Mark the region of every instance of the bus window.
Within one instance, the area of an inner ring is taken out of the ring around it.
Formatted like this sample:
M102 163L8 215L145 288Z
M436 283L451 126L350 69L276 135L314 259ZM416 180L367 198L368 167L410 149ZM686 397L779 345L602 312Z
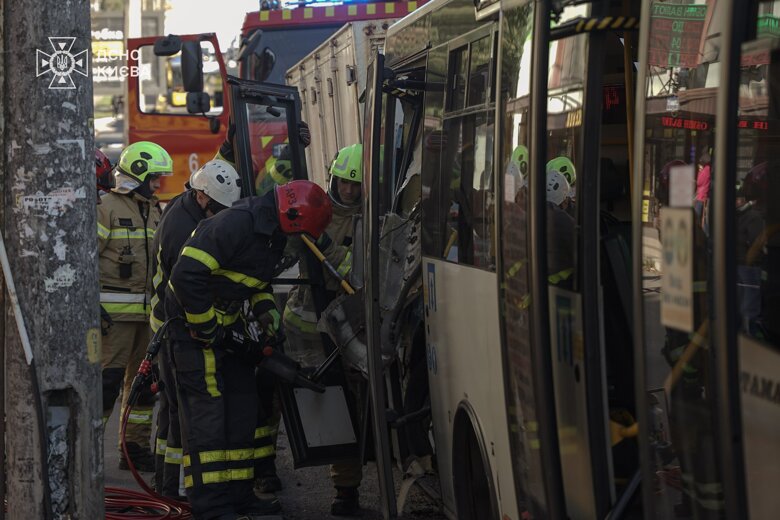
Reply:
M449 237L439 256L453 262L476 266L488 270L495 270L495 252L493 190L493 159L494 111L485 103L453 112L465 102L467 92L480 91L479 95L469 95L469 101L482 99L491 88L485 82L492 81L491 67L494 62L490 56L494 34L488 33L473 42L450 51L450 70L447 81L451 110L444 116L443 131L446 141L443 152L441 170L443 174L442 197L440 210L445 212Z
M529 131L530 81L532 42L533 3L528 4L504 12L501 30L502 88L499 102L502 108L500 155L499 166L501 194L498 198L499 208L500 302L503 345L510 440L519 510L523 517L546 518L548 514L543 481L531 355L530 330L530 306L528 214Z
M186 107L186 93L183 86L181 67L181 53L168 57L157 57L153 51L153 45L139 47L140 54L138 64L142 75L139 84L139 108L142 113L153 114L200 115L198 114L188 114ZM221 114L223 109L223 82L221 73L212 43L208 41L202 41L201 48L203 59L204 90L210 97L210 103L211 107L207 115L214 116Z
M772 483L780 479L778 432L780 417L777 410L778 392L771 389L780 369L780 251L780 210L775 195L780 196L780 183L776 174L780 165L776 150L780 142L780 108L778 104L780 89L780 0L759 2L756 26L756 40L742 45L738 122L738 132L734 227L736 242L734 249L736 264L736 301L732 307L737 316L742 422L747 498L751 518L768 518L776 516L780 501Z
M643 485L652 486L643 496L653 499L644 507L651 518L715 518L723 514L723 490L718 463L715 417L714 358L710 343L709 292L712 288L711 233L709 222L710 179L719 172L712 160L715 127L716 95L719 84L720 18L723 14L722 2L697 0L683 4L655 2L651 5L649 53L641 58L647 82L639 87L645 97L644 155L642 162L643 207L641 217L641 264L644 332L643 344L646 385L647 418L647 433Z

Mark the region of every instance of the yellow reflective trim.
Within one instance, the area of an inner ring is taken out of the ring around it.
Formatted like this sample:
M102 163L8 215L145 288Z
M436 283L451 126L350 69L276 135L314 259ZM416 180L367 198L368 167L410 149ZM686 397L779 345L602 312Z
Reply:
M212 305L206 312L200 313L190 313L185 311L186 318L188 323L197 324L207 323L208 322L215 318L216 313L214 308Z
M184 480L184 484L185 488L189 488L193 487L193 477L188 475L189 476L185 476Z
M191 466L191 457L188 453L187 455L184 455L182 460L185 468Z
M167 446L167 439L156 438L156 447L155 451L157 455L165 455L166 450Z
M110 231L109 229L104 226L99 222L97 224L97 233L99 237L105 239L109 237Z
M253 294L250 298L250 304L253 306L262 301L269 301L275 303L275 299L272 293L264 292L260 292L262 293L257 293Z
M127 228L112 228L109 233L108 238L113 239L121 239L140 240L154 237L154 229L148 228L142 229L138 229L131 231Z
M201 464L206 464L218 462L222 462L226 461L226 450L214 450L212 451L206 451L198 453L198 458Z
M389 2L384 4L385 10L385 14L393 14L395 11L395 4Z
M273 166L270 168L266 168L266 170L276 184L280 186L291 181L289 179L277 171Z
M155 290L158 288L161 283L163 278L161 269L159 263L159 259L158 261L158 267L155 274L153 278L153 286Z
M227 460L232 462L233 461L241 461L250 460L253 458L254 450L253 448L248 448L244 449L240 449L228 450L226 452Z
M219 391L215 375L216 371L216 363L213 351L208 348L203 350L205 373L205 378L207 390L209 395L216 398L221 396L221 392Z
M349 16L353 16L357 15L357 6L355 5L349 5L348 8L348 14Z
M269 19L269 11L260 11L260 21L268 21Z
M594 18L592 19L591 19L587 22L585 27L587 31L591 31L598 21L598 19Z
M344 259L338 267L337 272L342 276L346 276L351 269L352 265L352 255L351 251L348 251Z
M366 12L368 15L372 15L376 14L376 4L372 3L370 3L366 5Z
M146 410L136 410L128 415L128 424L139 424L143 425L148 424L152 424L152 417L153 413L152 410L144 411Z
M311 19L313 15L313 11L312 8L304 8L304 19Z
M156 308L159 303L159 298L156 293L154 296L153 294L150 304L151 308Z
M302 332L316 334L317 332L316 323L306 321L286 307L284 313L284 317L285 321L292 325L296 328Z
M202 473L201 477L204 484L211 484L220 483L238 480L249 480L254 478L254 468L247 468L245 469L231 469L218 471L206 472Z
M183 452L183 448L174 448L168 447L163 455L165 455L164 462L167 464L174 464L178 465L182 464Z
M557 285L559 283L568 279L574 272L573 268L570 268L563 270L548 276L548 282L553 285Z
M325 14L326 17L333 17L335 12L334 7L330 6L332 7L326 7Z
M261 136L261 144L264 149L273 139L273 136ZM305 9L311 10L311 8L307 8Z
M232 314L226 314L218 310L216 312L217 323L223 326L227 326L231 325L235 323L239 320L241 315L241 311L238 311Z
M158 319L153 315L155 314L150 314L150 326L153 332L157 332L164 322Z
M276 431L276 428L269 426L260 427L256 428L255 432L254 439L257 439L268 436L272 436Z
M260 459L264 458L269 457L275 454L275 449L273 445L257 448L254 449L254 459Z
M186 256L194 259L202 263L212 271L219 269L219 264L216 259L207 252L191 246L187 246L181 251L181 256Z
M149 315L149 309L142 303L103 303L102 305L108 314L130 314Z
M612 23L613 18L611 17L605 17L598 25L598 29L602 30L604 29Z
M282 16L283 20L290 20L292 17L292 11L287 9L283 9L282 12Z
M514 277L522 268L524 266L525 262L524 260L519 260L514 263L507 272L507 277L510 278Z
M241 284L251 288L263 289L268 286L268 283L244 274L233 271L222 269L215 269L212 274L223 276L235 283Z
M415 1L408 1L407 4L408 12L410 13L415 10L416 10L417 6L417 2Z

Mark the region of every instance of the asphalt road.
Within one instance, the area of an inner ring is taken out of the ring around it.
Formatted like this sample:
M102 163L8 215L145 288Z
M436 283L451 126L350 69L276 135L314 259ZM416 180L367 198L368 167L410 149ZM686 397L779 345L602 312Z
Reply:
M335 492L330 481L328 467L303 468L298 470L292 469L292 457L285 432L280 432L277 456L277 470L285 488L278 494L283 506L283 519L288 520L319 520L327 518L337 518L330 515L330 504ZM139 489L130 472L118 470L119 457L116 442L118 431L118 409L115 410L107 426L104 441L105 465L105 486ZM364 469L364 478L360 490L360 499L362 510L361 518L365 520L378 520L384 518L380 509L380 499L376 465L370 462ZM438 505L415 485L411 490L402 518L442 520L446 517L439 513ZM394 477L397 490L401 483L401 473L395 470ZM435 477L425 477L427 484L435 484ZM151 479L152 473L142 473L147 482Z

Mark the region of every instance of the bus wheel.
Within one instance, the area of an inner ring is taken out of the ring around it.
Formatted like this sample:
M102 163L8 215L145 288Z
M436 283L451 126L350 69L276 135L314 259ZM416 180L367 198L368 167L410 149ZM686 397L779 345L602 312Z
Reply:
M482 437L474 427L473 415L469 407L461 405L456 415L454 424L453 443L453 482L456 501L457 516L458 520L472 520L499 519L498 505L489 464L487 450Z

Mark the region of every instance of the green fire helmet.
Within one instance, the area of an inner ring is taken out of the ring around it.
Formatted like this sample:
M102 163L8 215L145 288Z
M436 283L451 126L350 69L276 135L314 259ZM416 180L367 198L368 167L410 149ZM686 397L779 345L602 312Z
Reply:
M351 181L361 183L363 179L362 164L362 154L363 152L361 144L354 144L340 149L335 158L331 164L329 172L332 176L342 178Z
M147 141L140 141L130 145L123 150L120 156L117 168L118 172L126 175L142 183L151 175L160 176L168 176L172 175L173 169L173 165L171 157L165 149L155 143Z
M571 160L563 156L559 156L549 161L546 166L546 172L556 171L564 176L569 186L573 187L576 182L576 170Z

